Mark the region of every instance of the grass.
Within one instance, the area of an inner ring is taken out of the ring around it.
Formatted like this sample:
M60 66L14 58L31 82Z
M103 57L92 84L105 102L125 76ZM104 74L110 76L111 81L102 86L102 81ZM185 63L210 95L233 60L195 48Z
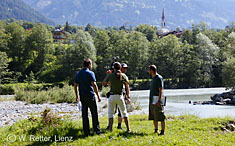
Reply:
M0 141L3 145L41 145L39 146L48 145L69 145L73 146L82 145L128 145L126 146L148 145L216 145L221 146L226 145L234 145L235 141L235 135L234 131L224 130L229 122L235 124L235 119L228 118L217 118L201 119L195 116L188 115L175 117L176 116L168 116L167 118L166 131L165 136L158 136L152 132L154 132L152 121L147 121L147 115L136 115L130 116L130 126L132 130L131 134L126 133L125 130L120 130L116 129L117 121L115 121L114 126L115 127L113 132L106 131L104 128L106 128L108 119L104 117L99 118L101 128L104 133L101 135L95 135L87 137L84 137L82 131L82 124L81 120L73 121L61 118L54 115L47 117L44 110L43 118L36 118L32 117L26 120L18 122L11 126L0 129L1 136ZM39 141L39 136L49 137L51 141ZM19 140L19 136L26 136L26 140ZM16 136L16 142L10 142L6 139L14 140L14 136ZM59 137L63 137L65 140L57 141ZM38 137L38 141L36 141L33 137ZM31 141L29 140L31 135ZM123 126L125 128L124 123Z
M49 103L61 103L65 102L70 103L76 102L75 97L74 91L73 87L65 84L63 88L55 87L51 88L47 90L38 91L34 90L30 91L22 90L24 89L18 88L15 92L15 98L16 100L25 101L28 103L36 104Z

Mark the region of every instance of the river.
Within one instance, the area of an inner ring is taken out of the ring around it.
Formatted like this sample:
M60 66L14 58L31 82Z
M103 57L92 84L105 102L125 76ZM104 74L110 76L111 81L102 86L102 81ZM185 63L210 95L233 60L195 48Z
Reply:
M165 110L166 115L182 115L189 114L198 116L202 118L219 117L225 117L227 116L235 118L235 106L215 105L197 105L189 104L189 101L211 101L210 97L215 94L219 93L226 92L225 88L200 88L198 89L166 89L164 90L164 94L167 98L167 100L166 105L164 110ZM131 97L138 102L144 111L148 111L149 97L149 90L144 90L140 91L131 91Z

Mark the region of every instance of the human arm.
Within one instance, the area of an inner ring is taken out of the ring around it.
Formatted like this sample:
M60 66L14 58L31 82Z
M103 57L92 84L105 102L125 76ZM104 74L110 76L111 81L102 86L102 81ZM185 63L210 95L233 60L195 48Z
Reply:
M74 85L74 89L76 97L76 101L79 102L80 100L79 96L78 95L78 83L75 82Z
M129 96L130 93L129 82L125 82L125 88L127 99L127 104L131 103L130 102L130 94Z
M162 88L157 89L159 90L159 94L158 97L159 95L158 102L155 104L158 106L162 105L161 104L162 94Z
M106 86L104 85L108 84L108 79L109 75L108 73L102 83L102 86Z
M101 100L98 90L98 87L95 81L92 81L92 85L96 94L98 98L98 102L102 101Z

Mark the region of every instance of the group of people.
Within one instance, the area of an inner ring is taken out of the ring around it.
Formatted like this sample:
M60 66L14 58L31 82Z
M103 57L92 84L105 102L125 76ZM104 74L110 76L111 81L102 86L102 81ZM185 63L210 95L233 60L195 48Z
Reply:
M121 125L123 117L127 130L127 132L130 133L130 127L126 105L130 103L130 96L129 81L127 75L126 77L127 66L125 63L121 64L118 62L114 62L111 69L106 72L106 76L102 83L102 86L109 85L110 89L107 96L108 100L108 111L109 123L107 129L112 131L114 115L118 110L118 129L122 129ZM76 73L74 88L77 102L81 101L82 107L82 113L83 129L85 136L90 135L89 121L88 114L88 109L89 107L92 117L92 121L93 129L96 134L101 134L101 132L99 124L97 107L95 95L96 94L99 103L101 100L101 98L98 91L98 87L96 83L95 73L91 71L92 67L92 59L85 59L83 65L83 69ZM155 128L154 132L160 135L164 135L165 127L165 117L163 109L162 99L163 95L163 80L162 76L157 73L157 67L154 65L150 65L148 68L148 73L152 76L152 80L150 88L149 105L149 120L153 120L153 123ZM158 133L158 121L161 121L161 131L162 132Z

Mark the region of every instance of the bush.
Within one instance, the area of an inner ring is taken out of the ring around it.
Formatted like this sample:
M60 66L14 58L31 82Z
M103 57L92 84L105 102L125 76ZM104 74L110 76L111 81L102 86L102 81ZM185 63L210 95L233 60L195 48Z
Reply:
M110 91L110 87L109 86L105 87L102 86L101 95L102 97L106 97L107 93Z
M79 125L77 125L72 121L68 119L62 119L62 117L59 117L49 109L45 109L42 113L42 117L36 117L32 116L27 119L18 122L14 124L7 129L7 133L8 132L12 134L21 136L25 136L25 140L23 142L29 142L27 145L30 143L30 145L49 145L49 143L52 143L59 139L57 138L60 137L72 137L73 139L77 139L78 135L82 135L82 130L81 132L82 127ZM48 139L41 140L43 141L37 140L32 139L38 137L50 138L47 140ZM16 139L16 142L22 144L22 141L20 139ZM16 145L20 145L18 144L13 144Z
M133 112L135 110L141 110L141 106L140 105L137 101L138 100L133 99L135 100L131 100L130 104L128 104L126 105L127 109L127 112Z
M27 83L16 83L6 84L0 85L0 95L10 95L14 94L16 90L32 91L36 91L47 90L56 86L60 87L61 89L64 85L64 83L62 82L59 82L55 83L43 83L39 84Z
M17 88L15 92L15 96L16 100L27 101L25 102L34 104L51 103L61 103L65 102L69 103L76 102L75 97L74 91L72 86L66 85L62 88L57 87L51 88L47 89L49 90L35 91L36 90L30 91L22 90L21 88Z
M0 95L10 95L14 94L14 88L11 86L4 85L0 85Z

